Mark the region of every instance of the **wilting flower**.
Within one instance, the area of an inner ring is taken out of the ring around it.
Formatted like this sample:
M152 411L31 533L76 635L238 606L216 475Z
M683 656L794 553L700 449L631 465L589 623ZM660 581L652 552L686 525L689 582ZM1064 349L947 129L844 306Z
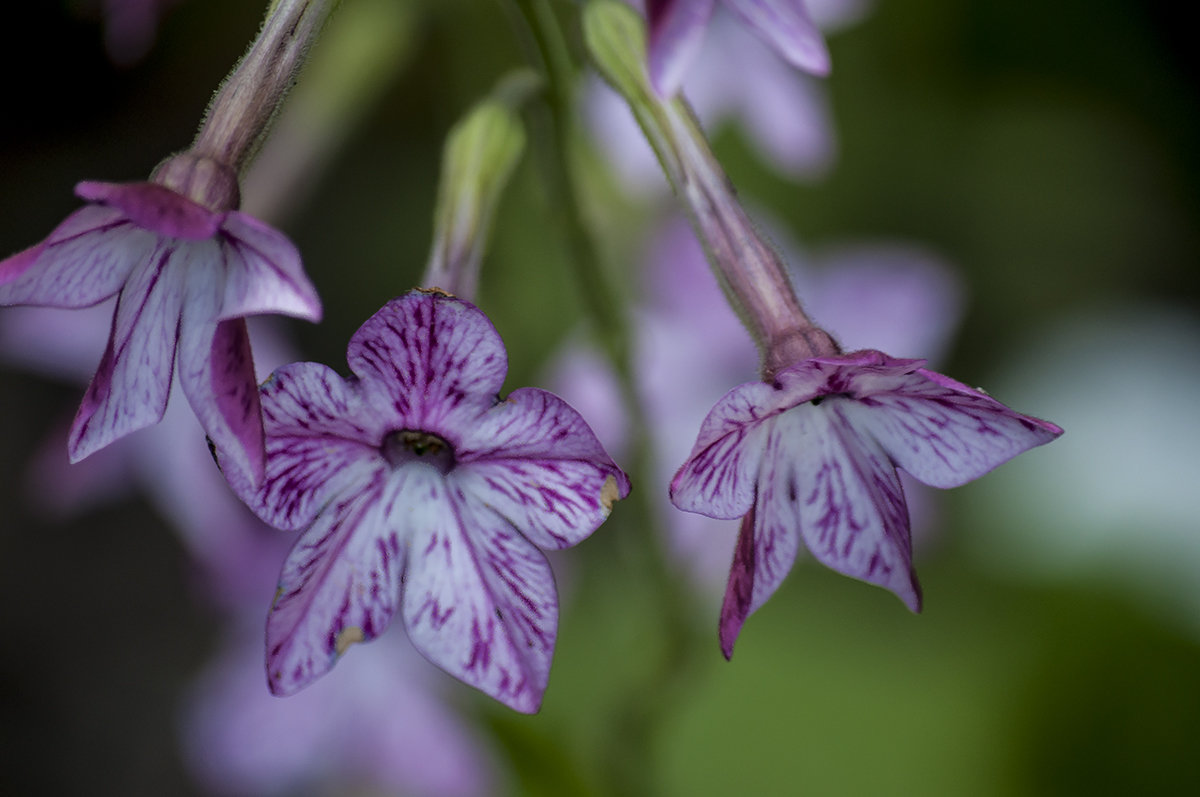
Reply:
M646 0L645 5L648 28L647 58L651 83L664 96L673 95L680 87L687 69L698 53L708 23L718 0ZM805 6L805 0L722 0L726 6L741 17L752 30L781 56L796 67L817 75L826 75L830 68L829 54L824 41Z
M262 477L264 450L257 389L245 316L275 312L318 321L321 309L315 291L303 271L297 250L280 232L233 208L233 201L201 205L158 183L121 184L82 182L75 192L92 204L73 213L41 243L0 262L0 303L83 309L117 295L109 341L71 429L68 451L75 462L129 433L158 422L163 417L176 368L182 390L213 443L252 478Z
M690 456L671 483L671 498L678 508L719 518L743 518L720 620L720 640L727 658L745 619L772 595L793 564L801 539L817 560L841 573L885 587L899 596L914 612L921 609L921 593L912 565L908 510L897 472L898 466L923 483L940 488L956 487L979 477L1023 451L1056 438L1063 431L1053 424L1014 412L982 392L921 367L925 361L895 359L877 351L867 350L841 355L814 357L778 371L771 382L750 382L733 389L709 412Z
M326 672L350 644L378 637L399 609L413 646L441 668L520 711L536 711L547 683L557 626L557 602L552 575L541 549L561 549L585 539L607 516L614 500L626 495L630 486L581 417L562 400L540 389L524 388L498 398L508 364L502 341L484 315L470 304L441 293L416 291L390 302L354 333L347 354L353 377L345 380L318 363L296 363L278 370L261 388L268 457L266 480L257 491L233 472L230 483L261 518L280 528L305 530L286 561L267 629L268 681L275 694L291 694Z

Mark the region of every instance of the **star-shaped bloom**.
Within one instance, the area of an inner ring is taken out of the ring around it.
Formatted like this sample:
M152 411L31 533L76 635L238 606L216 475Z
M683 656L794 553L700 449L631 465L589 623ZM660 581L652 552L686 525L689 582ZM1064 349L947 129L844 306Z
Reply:
M553 576L541 549L563 549L589 536L607 516L614 501L628 494L629 483L576 411L547 391L523 387L499 399L508 357L495 329L475 306L442 293L416 291L388 303L354 334L347 349L352 378L344 379L322 364L296 363L277 370L261 389L268 458L266 480L258 490L231 473L234 490L266 521L280 528L304 530L286 561L267 626L268 684L276 694L292 694L328 670L350 644L376 638L399 611L413 646L447 672L520 711L537 711L546 686L556 633L557 605Z
M953 488L979 477L1018 454L1056 438L1063 431L1051 423L1017 413L982 392L921 367L925 361L896 359L874 350L846 354L811 358L777 372L774 381L742 384L723 397L706 417L693 450L671 483L671 500L681 509L723 519L743 518L720 619L720 642L727 658L746 618L765 603L791 569L801 540L817 560L839 572L892 590L915 612L921 609L921 593L912 565L908 510L896 468L933 487Z
M660 95L671 96L677 92L690 65L697 56L707 26L718 0L646 0L645 7L648 26L647 60L651 82ZM741 17L750 28L788 62L805 71L820 76L827 74L830 68L829 54L823 38L805 6L805 0L721 0L727 7Z
M246 471L251 480L261 480L264 466L263 434L258 395L245 316L278 313L316 321L321 314L318 298L302 267L298 252L283 234L239 210L214 210L155 182L123 184L82 182L75 193L92 203L72 214L41 243L0 262L0 303L83 309L117 295L109 341L71 429L68 452L75 462L132 432L158 422L164 414L176 368L181 388L209 437L230 464Z

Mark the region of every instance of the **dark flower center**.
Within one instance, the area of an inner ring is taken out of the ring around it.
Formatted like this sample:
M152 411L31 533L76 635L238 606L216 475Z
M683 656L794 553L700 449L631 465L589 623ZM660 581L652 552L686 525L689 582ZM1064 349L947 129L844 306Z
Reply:
M426 432L415 430L398 430L386 435L380 447L381 452L390 465L394 468L413 463L422 463L432 466L444 474L450 471L455 463L453 449L443 438Z

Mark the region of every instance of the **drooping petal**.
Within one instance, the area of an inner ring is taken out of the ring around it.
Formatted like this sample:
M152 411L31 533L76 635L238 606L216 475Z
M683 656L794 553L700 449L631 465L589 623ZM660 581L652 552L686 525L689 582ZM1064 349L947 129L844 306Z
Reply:
M646 0L646 11L648 30L647 50L648 70L652 85L662 96L672 96L678 91L688 68L697 55L703 40L705 30L713 11L715 0Z
M874 437L895 463L924 484L941 488L956 487L977 478L1026 450L1053 440L1063 432L1060 428L1047 422L1015 412L989 396L934 372L921 369L896 379L889 389L856 396L857 401L847 401L841 410L848 421L864 434Z
M235 211L228 213L222 226L222 248L225 290L219 317L223 320L257 314L276 313L297 317L316 322L320 320L322 313L320 302L314 287L304 271L298 250L282 233L246 214Z
M191 319L185 306L180 339L178 369L181 388L214 447L223 453L223 467L242 469L253 484L262 483L265 470L265 447L259 394L246 322L242 318L214 323Z
M402 477L377 478L373 483L330 504L298 541L284 564L277 595L267 622L267 667L270 690L277 695L291 695L328 671L351 644L372 640L386 629L400 599L400 578L406 556L403 537L407 530L397 525L395 509L406 482ZM428 504L417 504L411 506L412 513L432 511Z
M264 483L257 487L234 468L224 474L235 491L266 523L286 530L300 529L311 523L329 500L351 484L367 484L386 467L378 449L385 431L374 424L379 420L364 412L356 383L348 383L329 367L314 363L293 363L275 371L261 387L260 394L266 440L266 467Z
M161 420L170 390L183 294L183 264L176 262L179 252L174 244L162 243L130 277L118 299L110 340L99 367L88 388L71 430L69 452L72 461L77 461L117 439Z
M471 304L445 294L415 291L391 301L363 324L350 340L347 359L352 371L360 377L379 413L393 416L396 429L409 428L437 434L456 446L460 437L493 402L507 371L507 356L499 335L486 316Z
M570 547L590 535L607 517L614 501L627 496L630 486L626 475L612 462L584 420L568 404L552 394L532 387L515 390L508 398L488 411L477 425L473 426L456 453L459 462L450 477L464 493L509 521L531 541L545 550Z
M43 242L0 262L0 305L23 304L70 308L81 308L96 304L116 294L134 269L141 265L155 249L156 235L134 226L118 209L89 205L71 214Z
M552 575L543 555L509 524L492 513L480 510L462 493L446 494L447 484L427 469L429 494L413 498L412 513L421 517L415 524L405 576L402 608L410 640L423 655L451 674L520 712L537 712L547 683L557 624L557 602Z
M764 383L747 383L732 390L715 405L706 418L691 454L676 474L670 485L670 499L677 508L721 519L734 519L745 515L754 504L755 489L766 433L764 422L775 411L776 391Z
M813 22L802 0L725 0L726 4L744 18L751 28L786 60L799 68L819 76L827 75L830 70L830 59L827 47L821 34Z
M882 448L870 436L855 428L841 412L854 401L832 396L818 407L802 406L780 416L773 426L768 457L772 467L762 478L756 539L775 538L788 529L798 529L808 549L819 561L840 573L890 589L914 612L921 610L921 593L912 568L908 513L899 477ZM762 605L773 585L756 583L754 609Z
M753 610L753 600L755 585L756 555L756 513L753 507L742 519L719 617L718 634L722 652L727 660L731 659L735 642L745 621Z

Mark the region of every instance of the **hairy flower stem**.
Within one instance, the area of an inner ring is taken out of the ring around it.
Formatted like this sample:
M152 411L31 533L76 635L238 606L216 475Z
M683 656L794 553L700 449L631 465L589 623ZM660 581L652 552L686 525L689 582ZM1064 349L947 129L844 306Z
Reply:
M309 50L339 0L275 0L255 41L219 89L208 109L205 120L191 148L191 153L227 165L239 174L257 149L307 57Z
M665 173L684 206L726 296L761 350L763 379L772 382L778 370L811 357L840 353L832 338L808 318L794 292L779 255L758 231L739 203L731 183L715 157L694 114L683 98L663 101L651 87L645 73L645 35L642 21L630 8L612 0L592 0L584 9L585 38L590 54L607 81L625 99L659 159Z

